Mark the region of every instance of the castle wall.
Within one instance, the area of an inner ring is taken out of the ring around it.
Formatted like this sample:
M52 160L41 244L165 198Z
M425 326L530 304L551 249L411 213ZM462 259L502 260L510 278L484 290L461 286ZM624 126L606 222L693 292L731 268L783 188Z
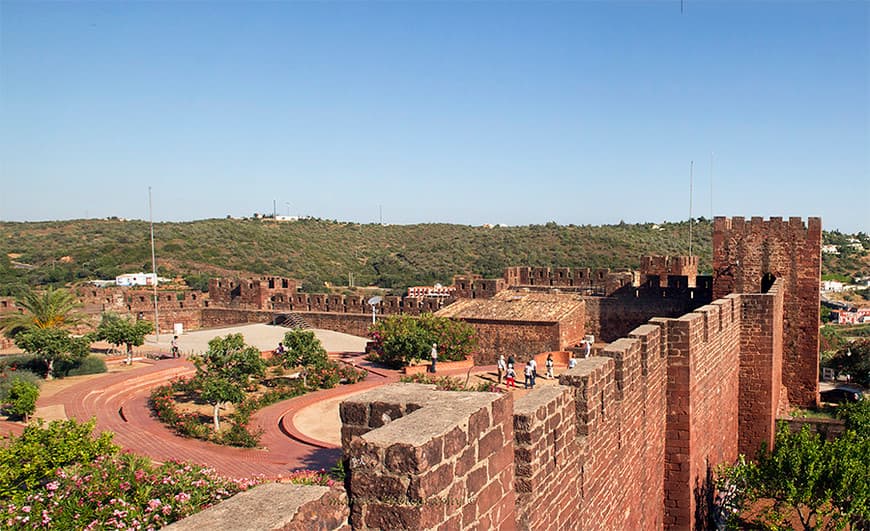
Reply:
M558 523L560 529L579 529L580 522L576 517L576 511L580 505L582 489L580 472L581 452L577 431L576 407L573 390L565 386L546 386L515 401L514 414L514 460L516 503L516 528L524 530L548 529Z
M818 396L819 327L820 303L819 283L821 266L821 243L822 231L820 218L808 218L806 225L797 216L786 221L775 216L766 221L756 216L747 221L743 217L726 218L717 216L714 220L713 239L714 297L721 297L728 293L762 293L771 282L765 275L770 274L783 281L783 382L788 390L788 402L803 406L815 406Z
M782 381L783 336L783 279L778 279L766 294L740 294L742 312L741 331L740 381L739 453L749 456L757 455L762 443L766 442L770 448L774 442L777 413L783 408L782 401L788 398L781 393Z
M585 314L585 328L587 334L593 334L597 342L610 342L627 335L635 328L645 323L654 317L675 317L683 314L699 304L694 304L694 299L681 296L677 297L582 297L586 307Z
M479 347L474 359L476 365L494 365L501 353L507 358L512 355L516 358L518 364L523 363L532 357L541 352L562 350L561 345L562 332L559 323L491 320L466 318L462 320L471 325L476 331Z
M392 384L352 397L341 404L342 435L351 507L350 523L353 528L402 529L499 529L513 527L516 516L515 507L513 452L513 402L510 394L433 391L434 386L407 384Z
M580 476L582 497L577 518L582 529L638 529L661 528L664 517L663 505L665 478L665 405L666 363L662 355L660 330L658 326L645 325L635 330L630 338L624 338L607 346L600 356L581 361L576 368L564 374L559 382L574 389L581 461Z
M316 312L296 312L301 316L310 327L335 331L362 337L367 337L371 324L371 315L361 314L340 314Z
M740 301L736 298L720 299L676 319L653 319L653 323L661 324L664 329L668 364L665 505L665 527L677 529L705 527L706 508L713 495L712 473L718 463L731 462L737 457L738 431L740 328Z

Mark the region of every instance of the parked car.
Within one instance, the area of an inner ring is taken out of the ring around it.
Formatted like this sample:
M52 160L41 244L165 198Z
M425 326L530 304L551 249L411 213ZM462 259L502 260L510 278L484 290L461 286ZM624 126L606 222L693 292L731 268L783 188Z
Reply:
M863 399L863 391L856 387L846 386L843 386L820 392L820 398L822 402L837 403L857 402Z

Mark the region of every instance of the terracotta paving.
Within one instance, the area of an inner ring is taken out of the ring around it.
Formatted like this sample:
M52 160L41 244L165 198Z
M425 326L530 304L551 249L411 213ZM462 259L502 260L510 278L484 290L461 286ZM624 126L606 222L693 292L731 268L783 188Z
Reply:
M147 362L141 367L109 374L79 382L39 400L38 408L61 407L66 417L81 420L96 418L97 430L114 432L114 442L123 448L161 462L172 460L186 461L211 467L224 476L278 478L298 469L331 468L340 457L340 448L333 444L316 440L305 434L293 424L293 416L303 408L322 401L368 389L398 380L399 372L374 367L355 352L330 355L371 371L363 382L315 392L266 407L256 413L251 421L255 427L263 430L260 449L233 448L178 436L151 415L148 398L151 389L174 378L194 374L194 366L185 359L167 359ZM0 434L21 433L23 424L0 421ZM483 371L493 371L495 367L476 367L476 378L490 379ZM465 374L466 370L458 370L453 375ZM439 375L451 374L449 371L439 371Z

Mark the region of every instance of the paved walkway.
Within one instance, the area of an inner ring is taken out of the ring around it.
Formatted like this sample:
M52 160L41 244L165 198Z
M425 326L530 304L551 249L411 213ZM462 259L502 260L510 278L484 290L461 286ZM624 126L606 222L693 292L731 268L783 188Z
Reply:
M263 408L252 417L252 428L263 430L260 449L234 448L180 437L151 415L148 400L151 389L172 379L194 374L194 366L185 359L141 360L136 368L127 368L80 381L41 398L37 404L40 415L49 418L75 418L82 421L95 417L98 431L115 432L114 441L123 448L151 458L156 461L180 460L208 466L225 476L278 478L298 469L331 468L340 456L340 420L338 416L338 405L343 398L399 379L399 372L376 367L364 360L362 352L345 352L329 354L334 358L369 369L369 374L363 382L310 393ZM475 367L471 383L494 380L494 367ZM24 427L18 423L0 422L0 433L20 433ZM466 370L440 371L438 375L466 375ZM517 396L525 393L521 390L515 390Z

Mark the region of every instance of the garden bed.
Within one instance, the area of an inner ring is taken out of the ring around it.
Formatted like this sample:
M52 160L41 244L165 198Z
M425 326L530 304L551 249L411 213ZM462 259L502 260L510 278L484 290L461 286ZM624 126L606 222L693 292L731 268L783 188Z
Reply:
M458 361L453 361L437 362L436 371L455 371L471 369L474 365L473 358L469 357L464 360ZM421 363L420 364L410 365L403 368L402 372L407 375L421 374L429 372L431 366L431 362L427 363Z

